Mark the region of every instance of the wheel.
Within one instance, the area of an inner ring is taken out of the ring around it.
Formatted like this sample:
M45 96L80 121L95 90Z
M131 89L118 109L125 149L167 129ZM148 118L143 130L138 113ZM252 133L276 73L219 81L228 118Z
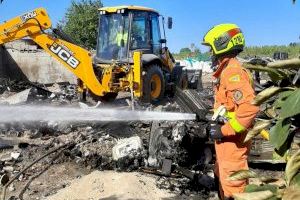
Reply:
M150 65L150 66L146 68L146 73L143 77L143 92L142 101L148 103L156 103L160 101L164 96L165 88L165 81L163 73L161 69L158 65Z

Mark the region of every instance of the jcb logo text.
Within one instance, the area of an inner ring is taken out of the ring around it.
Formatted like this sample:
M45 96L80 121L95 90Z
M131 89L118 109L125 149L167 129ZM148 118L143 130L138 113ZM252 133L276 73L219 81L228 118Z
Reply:
M61 59L65 62L71 67L74 69L78 66L80 62L70 53L61 46L56 43L54 43L50 46L50 50L54 53Z

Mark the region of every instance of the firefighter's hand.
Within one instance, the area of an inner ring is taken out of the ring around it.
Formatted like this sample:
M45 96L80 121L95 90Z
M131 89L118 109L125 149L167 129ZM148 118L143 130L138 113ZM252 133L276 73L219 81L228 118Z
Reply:
M209 137L213 140L220 140L224 137L221 131L221 126L223 125L216 123L218 122L212 122L209 127Z

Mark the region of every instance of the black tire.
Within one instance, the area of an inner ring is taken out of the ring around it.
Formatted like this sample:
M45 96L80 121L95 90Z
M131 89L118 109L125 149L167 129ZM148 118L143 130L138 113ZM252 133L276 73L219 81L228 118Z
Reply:
M161 68L157 65L151 65L146 68L145 74L143 77L143 92L142 101L146 103L157 103L161 100L163 99L165 91L165 81L163 73Z

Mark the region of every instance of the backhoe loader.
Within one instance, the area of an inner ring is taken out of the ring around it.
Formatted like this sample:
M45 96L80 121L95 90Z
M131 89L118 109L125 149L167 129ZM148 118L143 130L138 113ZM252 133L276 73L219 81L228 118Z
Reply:
M132 97L148 102L154 103L159 101L167 94L172 94L175 90L176 85L182 87L186 85L181 66L175 66L174 59L166 46L166 39L161 39L161 26L165 34L164 25L164 18L160 16L158 12L149 8L134 6L119 6L117 7L104 7L99 9L99 23L96 55L92 56L90 52L76 44L64 33L60 30L51 28L51 21L45 9L39 8L7 21L0 25L0 45L8 42L26 37L30 37L37 44L59 61L68 69L78 77L78 87L84 99L88 93L95 98L104 101L114 100L120 91L126 91L131 92ZM172 18L168 18L168 28L172 28ZM48 29L52 29L52 35L45 31Z

